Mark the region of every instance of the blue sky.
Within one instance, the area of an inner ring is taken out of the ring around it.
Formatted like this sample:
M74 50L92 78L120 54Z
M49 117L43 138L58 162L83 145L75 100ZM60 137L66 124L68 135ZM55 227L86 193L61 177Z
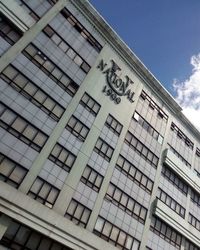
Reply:
M185 114L194 112L192 120L193 124L197 122L200 124L200 39L200 0L112 0L108 1L104 0L89 0L97 10L146 66L164 86L176 99L183 108ZM199 117L199 121L193 121L193 119L198 113ZM190 99L194 99L195 96L195 102L190 103Z

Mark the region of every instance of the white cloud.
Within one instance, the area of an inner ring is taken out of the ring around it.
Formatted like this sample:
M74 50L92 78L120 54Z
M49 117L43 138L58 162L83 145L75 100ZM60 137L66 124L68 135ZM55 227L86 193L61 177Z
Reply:
M181 82L176 79L174 80L173 85L175 92L176 90L176 95L175 99L180 105L183 108L183 112L187 117L196 127L200 132L200 53L197 55L195 55L191 57L191 61L190 62L193 67L193 69L189 78L182 82Z

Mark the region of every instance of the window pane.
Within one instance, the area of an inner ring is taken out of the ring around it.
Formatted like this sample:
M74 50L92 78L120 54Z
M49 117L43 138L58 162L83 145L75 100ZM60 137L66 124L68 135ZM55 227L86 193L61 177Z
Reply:
M12 125L12 129L13 128L19 132L21 133L23 131L27 124L22 118L18 117L14 122Z

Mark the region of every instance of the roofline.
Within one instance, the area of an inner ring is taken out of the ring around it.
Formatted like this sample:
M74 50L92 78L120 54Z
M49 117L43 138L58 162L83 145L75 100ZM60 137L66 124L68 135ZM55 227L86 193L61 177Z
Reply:
M200 133L197 129L188 119L182 112L181 106L177 103L173 97L163 86L159 81L141 61L133 52L105 20L89 2L88 0L80 0L78 1L74 0L70 0L83 14L86 13L87 15L86 17L100 33L102 36L123 59L134 72L138 74L138 75L150 89L154 91L158 98L168 107L170 111L178 117L183 123L183 124L187 126L196 138L200 141Z

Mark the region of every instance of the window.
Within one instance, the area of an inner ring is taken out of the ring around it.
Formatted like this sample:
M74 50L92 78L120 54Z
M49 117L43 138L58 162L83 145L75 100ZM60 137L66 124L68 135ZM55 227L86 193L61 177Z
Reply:
M142 157L152 165L156 168L158 163L159 158L153 153L143 144L132 134L128 131L125 138L125 143L126 143L133 149Z
M51 26L47 25L44 29L43 31L57 46L58 47L70 58L75 62L78 67L79 67L86 73L88 73L91 67L80 55L78 55L76 51L60 36Z
M200 220L199 220L194 216L190 213L189 214L188 222L199 231L200 231Z
M28 171L28 170L23 167L17 163L6 156L0 153L0 180L7 183L12 186L16 188L18 188L21 183L26 175Z
M134 181L136 183L142 188L149 193L151 193L153 188L153 181L150 179L145 175L131 163L127 160L121 155L119 155L116 165L116 168L124 174L130 179Z
M61 12L61 13L75 29L83 36L94 49L98 52L100 52L102 48L102 47L98 41L87 31L84 27L71 13L67 8L64 8Z
M140 242L136 239L124 231L114 225L108 221L101 217L98 217L95 227L93 232L100 237L114 245L119 248L123 250L139 250Z
M127 212L128 214L132 216L139 221L144 224L146 218L147 210L147 209L140 204L131 197L124 192L112 183L110 183L106 194L106 198L107 196L111 202L112 201L115 205L119 207L123 210Z
M21 73L14 67L10 65L5 69L4 69L0 76L0 77L13 87L14 89L20 93L34 104L40 108L45 112L52 118L57 121L60 119L65 110L62 106L46 93Z
M28 193L28 195L34 199L50 208L52 208L58 196L59 192L59 190L41 178L39 177L38 176L30 189Z
M184 194L187 196L188 190L188 185L183 182L180 178L167 167L165 166L163 166L161 174L166 178L174 185Z
M187 167L191 168L191 164L186 160L185 159L182 155L177 152L172 146L168 144L171 152L172 152L184 163Z
M90 187L97 192L99 192L103 180L103 176L93 169L88 165L87 165L84 170L82 177L81 176L81 181L86 184L86 185Z
M113 132L119 136L121 132L123 126L112 116L109 114L106 120L105 125Z
M171 129L175 134L176 132L176 134L179 138L185 142L186 146L187 146L192 150L193 150L194 144L182 131L177 127L179 126L176 126L172 121L171 125Z
M162 145L163 141L163 136L160 135L146 120L140 115L136 112L135 112L133 116L133 119L139 123L142 127L143 128L155 139Z
M12 45L18 41L22 35L14 26L7 21L8 20L1 17L3 16L0 16L0 36L4 38L8 43Z
M73 165L76 158L76 156L70 152L61 145L58 143L56 143L56 144L52 150L48 158L50 160L68 172L69 172Z
M159 118L164 120L166 123L168 119L168 115L159 107L145 91L142 91L141 96L140 94L140 98L144 101L148 102L149 103L149 107L152 109L155 109L157 112L157 114Z
M110 162L114 149L110 146L103 140L99 137L94 148L94 151L100 155L106 160L109 162Z
M158 191L158 195L157 197L175 212L181 216L183 218L185 218L185 208L184 208L177 202L172 198L165 192L161 189L159 187Z
M151 231L152 231L158 235L163 238L167 241L174 246L179 248L181 247L182 237L181 235L169 226L167 225L159 219L155 217L153 217L151 223L151 228L150 226Z
M26 57L38 67L46 74L64 90L69 94L73 97L74 95L78 89L79 86L64 72L56 65L44 54L34 45L30 44L24 49L23 53Z
M68 122L66 126L67 131L68 130L80 140L83 141L85 140L89 131L89 128L85 125L79 120L74 116L72 115Z
M185 240L184 249L195 250L199 250L199 247L198 247L191 242L187 239L185 237Z
M97 115L99 111L101 106L91 97L86 93L85 93L81 99L80 104L83 106L90 112L95 116L97 116Z
M76 224L82 227L86 227L87 224L91 213L91 210L74 199L72 199L66 212L65 217L71 220Z
M191 201L196 204L196 205L200 207L200 195L192 189L191 192Z
M5 129L10 133L31 147L37 151L40 151L46 142L48 137L48 136L41 131L39 129L32 125L26 120L20 116L12 110L0 102L0 127L1 127Z
M6 248L13 249L29 249L33 250L34 249L41 250L45 249L46 250L73 250L67 247L66 247L39 233L26 226L21 224L18 222L14 220L12 220L12 221L1 240L1 245L5 246Z
M200 149L198 148L196 148L196 156L199 157L200 157Z

